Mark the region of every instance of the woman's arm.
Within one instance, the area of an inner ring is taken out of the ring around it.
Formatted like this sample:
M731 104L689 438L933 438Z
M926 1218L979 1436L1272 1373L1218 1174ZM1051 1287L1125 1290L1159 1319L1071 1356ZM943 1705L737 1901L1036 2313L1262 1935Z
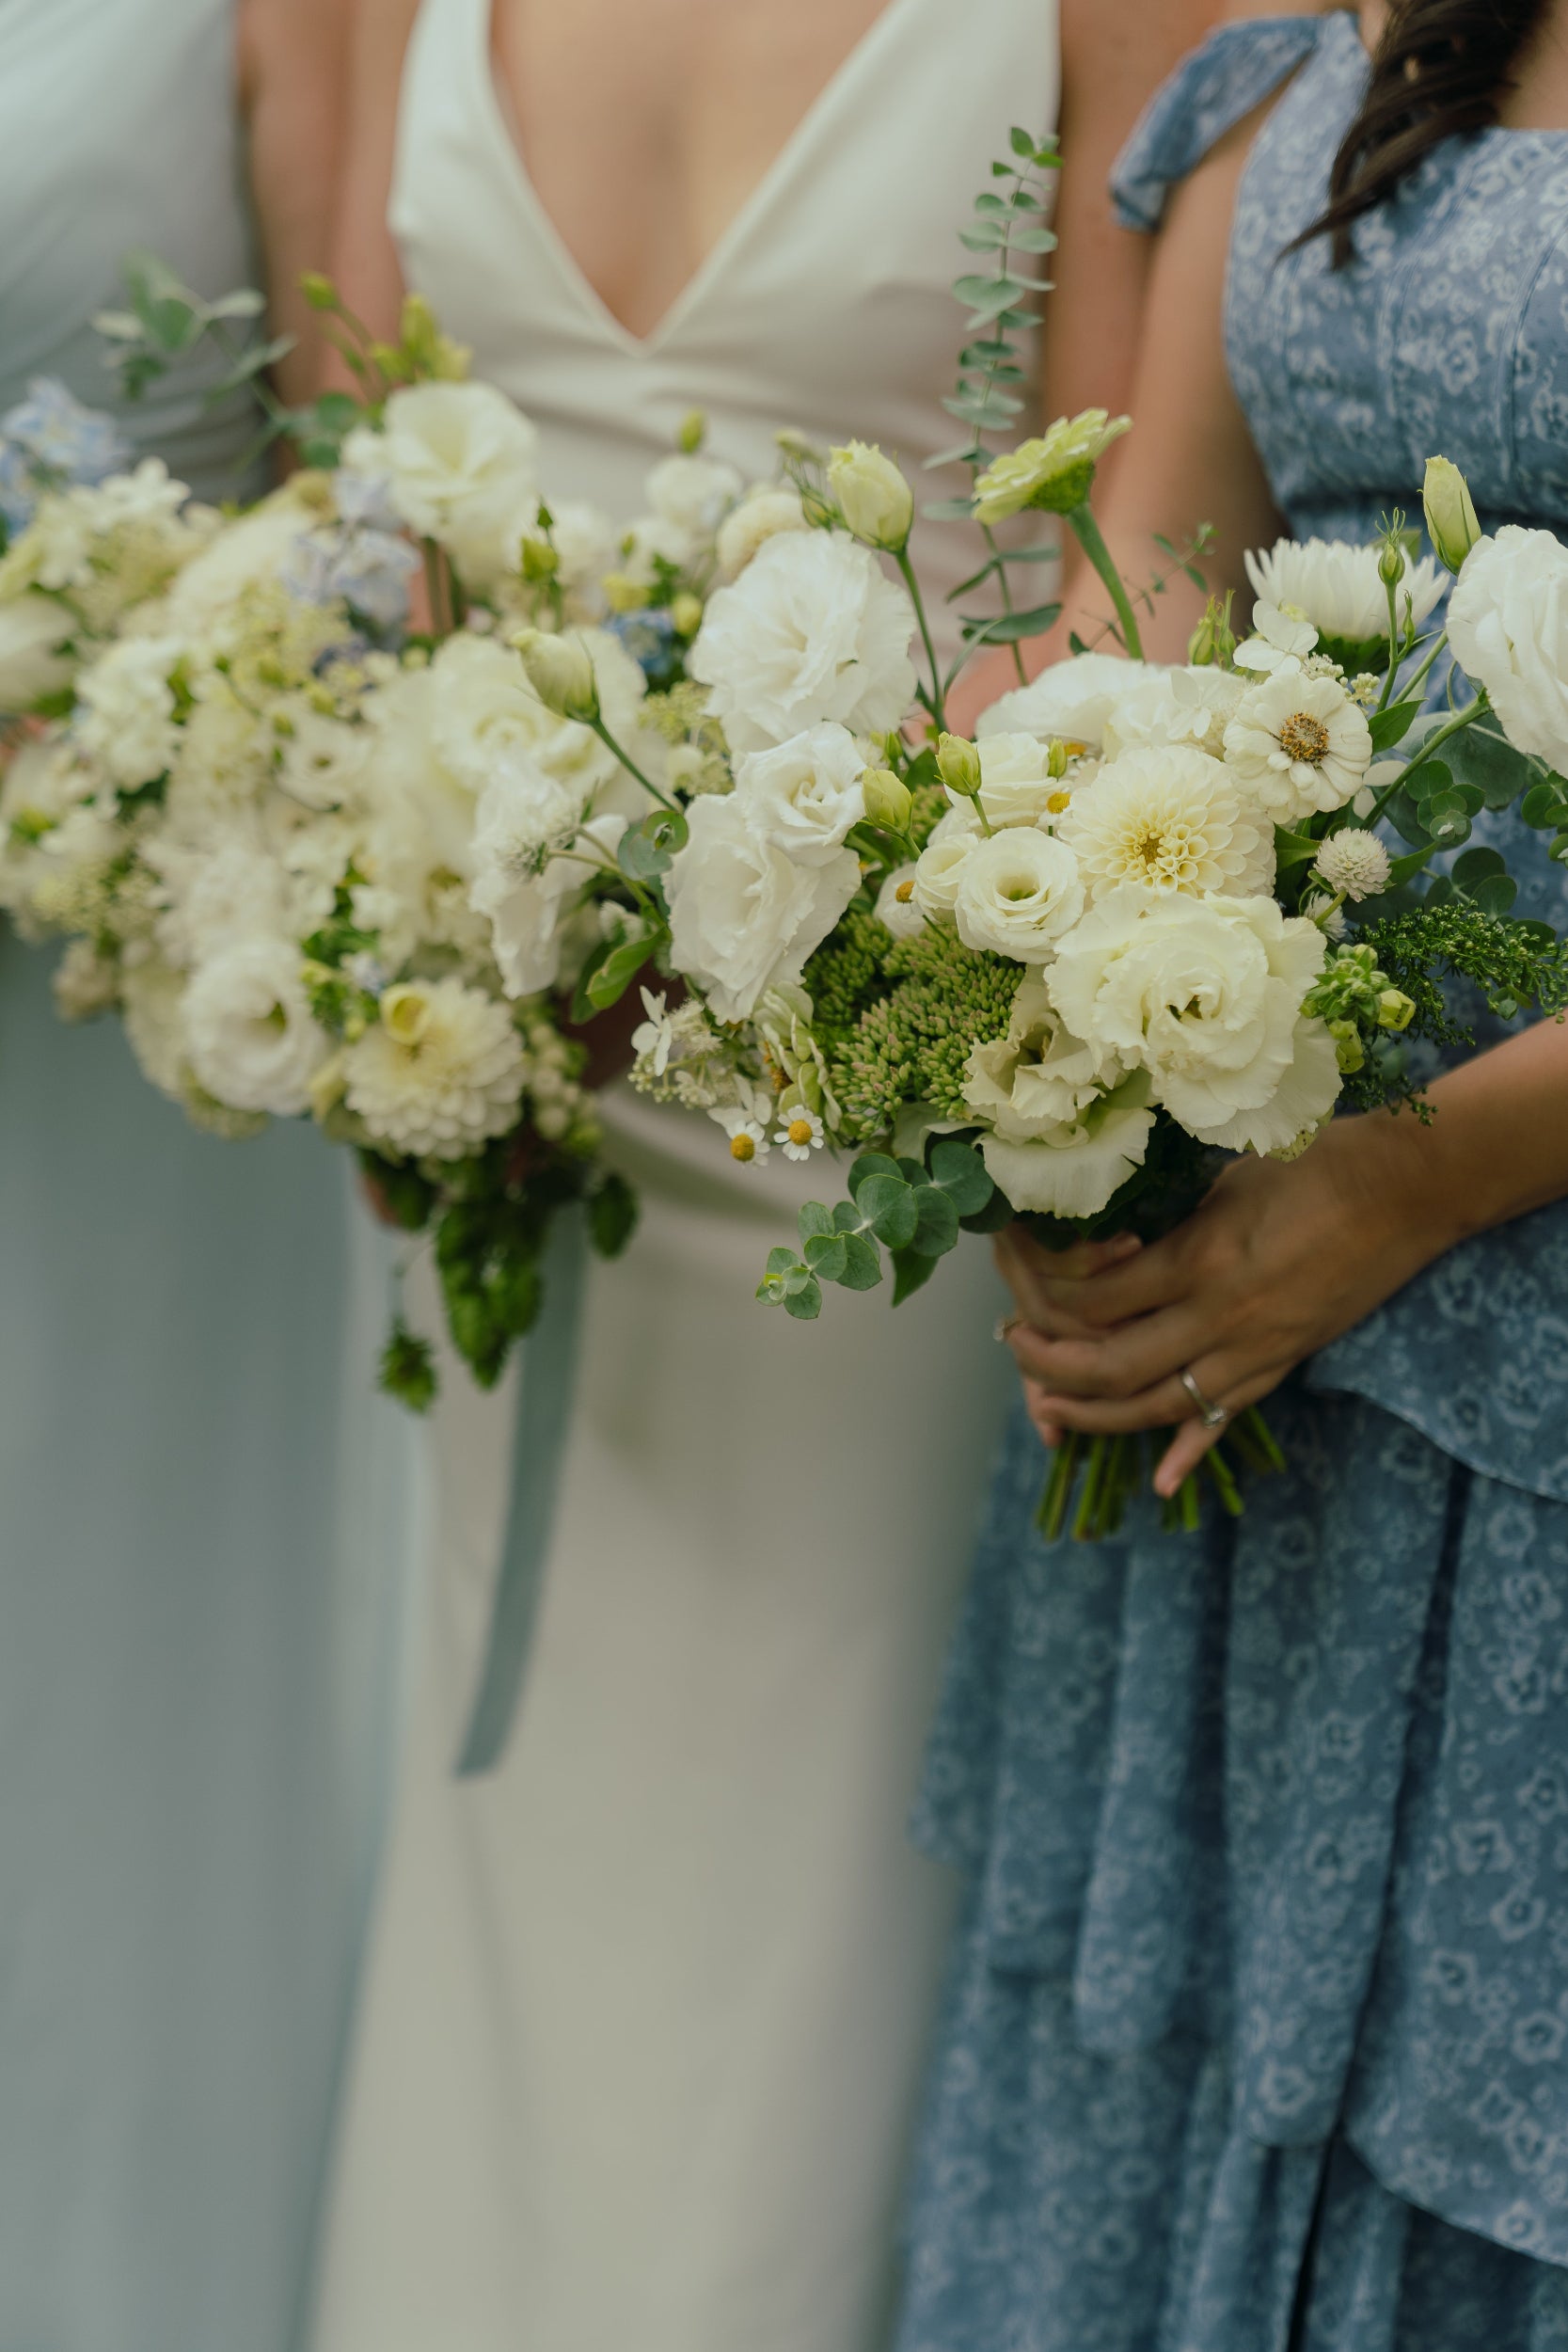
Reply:
M420 0L355 0L343 168L328 265L347 306L378 336L394 339L404 288L400 262L388 222L396 145L398 109L405 53ZM327 364L332 380L347 386L351 380L335 357Z
M247 128L251 190L260 230L273 330L295 336L295 345L275 370L280 392L291 403L304 402L318 387L322 352L317 321L299 291L303 273L326 267L342 157L352 0L243 0L238 25L239 99Z

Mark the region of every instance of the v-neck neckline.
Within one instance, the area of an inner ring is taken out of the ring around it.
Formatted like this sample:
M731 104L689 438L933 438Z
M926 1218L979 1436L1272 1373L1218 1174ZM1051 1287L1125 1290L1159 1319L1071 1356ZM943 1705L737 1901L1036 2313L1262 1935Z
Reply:
M530 171L510 94L498 75L493 42L494 0L477 0L475 13L481 47L478 64L491 134L501 150L515 187L560 276L581 309L629 356L647 358L660 352L701 302L794 175L845 93L879 50L895 22L916 0L888 0L811 102L762 175L647 334L636 334L612 310L587 275L537 190Z

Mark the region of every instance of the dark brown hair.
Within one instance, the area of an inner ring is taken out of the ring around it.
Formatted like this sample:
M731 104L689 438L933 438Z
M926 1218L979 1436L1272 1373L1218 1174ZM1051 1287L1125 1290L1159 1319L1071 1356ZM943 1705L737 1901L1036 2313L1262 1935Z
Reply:
M1328 205L1298 243L1329 234L1335 269L1354 259L1353 225L1395 192L1402 181L1443 140L1455 134L1476 133L1494 124L1514 80L1515 69L1531 36L1545 20L1551 0L1392 0L1391 14L1374 57L1364 103L1340 144L1333 165Z

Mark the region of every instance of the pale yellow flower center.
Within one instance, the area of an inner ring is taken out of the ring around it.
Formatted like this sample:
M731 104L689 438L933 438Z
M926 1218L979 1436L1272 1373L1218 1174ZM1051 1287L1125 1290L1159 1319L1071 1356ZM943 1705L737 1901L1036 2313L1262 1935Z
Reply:
M913 879L906 879L895 885L894 895L895 898L898 903L907 905L912 898L914 887Z
M1331 748L1328 728L1322 720L1309 713L1299 711L1291 715L1279 729L1278 739L1281 748L1291 761L1320 765Z
M730 1147L732 1158L743 1164L753 1160L756 1149L754 1140L751 1136L742 1132L737 1134L732 1138Z
M813 1139L813 1128L811 1122L803 1118L797 1118L790 1122L786 1132L790 1144L798 1146L809 1145Z
M1050 796L1047 803L1048 812L1053 815L1060 815L1070 805L1071 794L1067 791L1059 791Z

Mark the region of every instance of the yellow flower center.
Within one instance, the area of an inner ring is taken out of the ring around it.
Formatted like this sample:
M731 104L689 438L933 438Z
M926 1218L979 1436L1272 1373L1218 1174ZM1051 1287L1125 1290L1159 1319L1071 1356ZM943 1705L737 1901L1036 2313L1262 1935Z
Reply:
M1310 713L1296 712L1287 719L1278 733L1279 745L1291 761L1317 765L1322 763L1331 747L1328 728L1323 721Z
M1062 813L1070 805L1071 794L1066 791L1060 791L1050 795L1047 803L1048 814L1058 815Z
M736 1161L745 1164L754 1159L756 1148L754 1138L743 1132L737 1134L732 1138L730 1148L732 1156Z
M813 1139L813 1127L809 1120L798 1117L789 1123L786 1136L791 1144L798 1146L809 1145Z

